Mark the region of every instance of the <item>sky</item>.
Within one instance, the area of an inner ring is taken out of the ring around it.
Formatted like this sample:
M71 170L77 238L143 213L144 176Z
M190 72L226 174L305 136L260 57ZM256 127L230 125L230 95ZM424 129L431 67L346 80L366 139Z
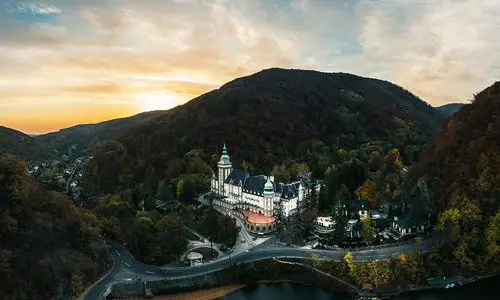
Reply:
M328 72L345 72L388 80L404 87L434 106L452 102L467 102L476 93L500 78L500 41L497 37L500 27L500 1L495 0L190 0L41 0L37 2L0 0L0 125L35 134L47 132L81 123L91 123L134 114L142 111L172 108L234 79L271 67L311 69Z

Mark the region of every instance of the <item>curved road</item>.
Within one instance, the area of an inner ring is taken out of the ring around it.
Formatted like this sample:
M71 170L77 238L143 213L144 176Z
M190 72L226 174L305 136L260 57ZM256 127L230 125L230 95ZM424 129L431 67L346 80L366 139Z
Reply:
M312 254L317 257L332 260L341 260L345 250L326 250L294 248L289 246L280 246L271 239L269 241L259 245L242 253L231 255L230 261L228 256L224 256L214 261L197 266L183 267L160 267L144 264L136 260L125 248L121 247L118 243L110 242L108 246L114 261L114 265L112 271L90 288L82 299L89 300L100 299L108 286L113 283L125 278L139 279L145 281L155 280L184 278L211 273L225 269L231 265L274 258L309 258ZM382 260L397 255L414 251L419 247L424 252L428 250L439 242L439 237L433 236L419 244L408 244L377 248L358 250L352 250L353 258L358 261L369 261Z

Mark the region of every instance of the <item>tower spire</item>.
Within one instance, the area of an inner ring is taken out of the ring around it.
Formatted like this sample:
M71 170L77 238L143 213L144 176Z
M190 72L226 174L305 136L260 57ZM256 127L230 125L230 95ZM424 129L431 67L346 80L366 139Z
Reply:
M225 142L224 144L222 154L220 158L220 162L222 163L226 163L226 164L230 163L230 159L227 149Z

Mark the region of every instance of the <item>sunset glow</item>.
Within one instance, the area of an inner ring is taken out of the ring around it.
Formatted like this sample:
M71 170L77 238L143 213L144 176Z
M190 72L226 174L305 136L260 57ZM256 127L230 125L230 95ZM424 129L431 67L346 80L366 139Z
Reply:
M496 0L428 1L376 1L368 0L322 1L300 0L277 1L259 0L140 0L44 0L34 3L25 0L13 1L0 0L0 124L29 133L42 133L81 123L90 123L134 114L146 110L169 109L216 88L230 80L272 67L297 68L333 72L345 72L388 80L403 86L434 106L450 102L466 102L473 94L500 78L500 46L496 34L500 26L500 2Z
M141 111L166 110L181 104L185 101L181 96L170 92L146 92L148 93L143 93L135 95L134 96L138 103Z

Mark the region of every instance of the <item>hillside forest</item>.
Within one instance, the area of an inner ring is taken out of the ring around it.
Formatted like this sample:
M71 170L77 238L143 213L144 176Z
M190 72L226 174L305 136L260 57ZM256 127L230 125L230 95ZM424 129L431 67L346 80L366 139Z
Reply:
M101 275L110 261L100 239L99 222L93 214L85 209L77 209L70 199L58 193L46 191L28 175L26 164L12 156L0 155L0 278L0 299L51 299L58 295L66 294L76 296L81 294L85 287Z
M208 208L198 208L197 197L209 190L211 178L225 142L234 167L246 170L253 175L274 175L277 181L290 182L307 173L322 184L320 192L310 197L311 204L298 214L300 222L288 220L301 233L307 234L316 216L333 215L335 208L354 199L367 199L370 208L377 209L387 205L405 203L431 210L436 229L447 237L447 243L429 253L398 257L390 261L359 265L346 256L344 270L355 282L379 282L381 286L390 282L381 280L385 271L401 269L411 281L418 282L429 274L439 276L465 271L499 272L500 262L500 191L497 184L500 180L500 82L475 95L474 100L449 118L402 88L388 82L341 73L323 73L310 71L271 69L236 80L156 117L140 123L113 140L96 141L93 156L84 168L82 206L77 208L66 196L44 190L27 172L26 164L13 156L0 156L0 277L0 298L17 299L32 293L49 298L62 293L77 295L106 269L108 258L100 242L103 237L115 240L126 246L138 260L155 265L178 264L190 236L190 228L208 237L214 242L232 246L238 231L234 221ZM429 190L424 196L417 182L425 182ZM362 229L369 234L371 225L367 222ZM337 239L337 228L331 240Z

